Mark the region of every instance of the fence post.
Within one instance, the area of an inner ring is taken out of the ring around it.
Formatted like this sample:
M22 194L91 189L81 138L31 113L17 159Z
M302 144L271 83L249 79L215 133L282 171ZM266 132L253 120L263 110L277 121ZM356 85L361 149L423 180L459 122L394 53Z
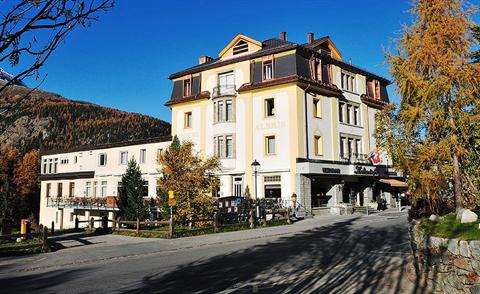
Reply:
M117 220L118 232L122 231L121 230L121 217L118 217Z
M53 237L54 233L54 221L52 221L51 226L51 234Z
M46 225L45 227L43 227L41 239L42 247L42 252L47 252L49 251L48 240L48 229Z
M214 231L216 234L219 230L218 214L218 213L216 210L214 213L214 222L213 220L214 226Z
M139 234L139 230L140 224L139 218L137 218L136 225L136 234L138 235Z
M94 219L95 218L91 217L90 222L90 226L88 227L93 228L94 228Z
M369 206L367 203L366 208L366 214L368 217L369 213Z
M108 218L107 216L103 216L102 219L102 225L103 229L107 229L108 227Z
M173 238L174 234L174 225L173 216L171 216L170 221L169 227L170 226L169 232L170 238Z
M249 213L250 215L249 216L250 228L253 229L255 225L254 216L254 210L252 209L250 209L250 213Z
M79 228L79 220L77 216L75 219L75 230L78 230Z
M291 208L289 207L287 207L286 215L287 217L287 223L290 224L292 223L290 216L291 216Z

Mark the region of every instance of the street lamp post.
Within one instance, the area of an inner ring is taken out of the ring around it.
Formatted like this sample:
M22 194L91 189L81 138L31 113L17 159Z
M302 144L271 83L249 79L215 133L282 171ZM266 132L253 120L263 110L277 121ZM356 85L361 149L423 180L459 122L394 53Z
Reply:
M252 163L251 165L254 173L255 181L255 193L256 211L256 217L259 218L260 216L260 209L258 201L257 184L257 179L258 171L260 167L260 163L255 159Z

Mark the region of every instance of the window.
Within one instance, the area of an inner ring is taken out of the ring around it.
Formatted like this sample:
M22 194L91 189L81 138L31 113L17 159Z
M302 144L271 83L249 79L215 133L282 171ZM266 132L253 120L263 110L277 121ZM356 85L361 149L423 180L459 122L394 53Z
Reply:
M85 185L85 195L86 197L90 197L91 195L91 182L86 182Z
M41 173L45 174L47 173L47 169L48 163L47 159L43 159L43 172Z
M227 100L225 106L226 104L226 121L232 121L233 119L233 107L232 100Z
M268 155L274 155L275 153L275 136L269 136L265 137L265 146L266 146L265 150L265 154Z
M232 136L226 136L226 152L225 157L230 158L234 157L233 156L233 140Z
M340 137L340 157L344 159L358 158L362 158L362 142L361 138L353 136L348 135L344 135Z
M69 185L69 197L74 197L75 184L74 182L70 182Z
M273 61L271 60L267 60L269 61L264 61L263 64L262 68L263 70L263 80L268 80L273 79Z
M142 190L142 196L147 197L148 197L148 192L149 182L146 180L143 181Z
M57 173L58 164L58 160L56 157L54 160L54 169L53 173Z
M224 102L222 101L218 101L217 117L217 121L223 121L224 119L223 110L224 106Z
M47 183L46 186L46 197L51 197L51 183Z
M353 114L353 124L357 126L361 125L360 124L360 111L358 106L354 106L353 111L354 111Z
M106 153L102 153L100 154L99 155L99 166L106 166L107 162L107 155Z
M163 149L162 148L158 148L156 154L157 160L158 158L163 151Z
M146 149L140 149L139 163L142 164L144 164L146 161Z
M314 136L314 141L315 155L320 156L324 155L323 154L323 146L322 137L320 136Z
M311 77L313 80L322 81L322 69L321 60L316 58L314 58L310 60Z
M342 123L358 126L361 126L360 109L360 107L356 104L343 102L339 102L339 121Z
M274 98L268 98L270 99L265 99L265 104L264 109L265 107L265 115L266 117L270 117L275 116L275 107Z
M64 165L69 163L69 159L67 158L62 158L60 161L60 165Z
M192 112L186 112L184 115L184 128L191 128L192 126Z
M98 185L97 181L94 181L93 186L93 196L94 198L98 196Z
M74 156L74 163L76 164L78 161L78 157L76 156Z
M218 75L218 95L233 95L235 94L235 90L234 73L232 70L231 72L223 73Z
M356 92L356 84L355 75L350 73L344 72L342 72L341 75L341 88L344 90L351 92Z
M279 175L272 175L270 176L264 176L264 194L265 198L281 198L281 176Z
M222 157L224 153L223 151L224 149L224 137L222 136L220 137L218 137L217 155L218 157Z
M248 43L246 41L242 40L241 40L235 44L233 48L233 55L235 55L243 53L248 52Z
M101 184L101 197L106 197L107 193L107 181L102 181Z
M183 81L183 97L190 96L191 94L191 81L190 79L186 79L184 80Z
M321 103L319 98L313 98L313 116L317 118L321 118Z
M126 165L128 162L128 153L127 151L124 151L120 152L120 164L122 165Z
M63 191L63 185L62 183L58 183L57 186L57 197L62 197Z
M121 196L121 195L123 192L123 183L124 182L120 181L118 182L117 183L117 195L120 196Z

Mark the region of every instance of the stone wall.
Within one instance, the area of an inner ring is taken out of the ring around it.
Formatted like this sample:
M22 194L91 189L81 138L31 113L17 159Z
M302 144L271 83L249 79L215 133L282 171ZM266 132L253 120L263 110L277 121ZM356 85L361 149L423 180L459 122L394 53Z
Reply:
M426 284L428 288L436 292L453 294L456 293L480 293L480 240L470 241L466 241L455 239L447 239L438 237L428 236L419 228L419 223L413 220L410 231L414 263L413 263L417 279Z

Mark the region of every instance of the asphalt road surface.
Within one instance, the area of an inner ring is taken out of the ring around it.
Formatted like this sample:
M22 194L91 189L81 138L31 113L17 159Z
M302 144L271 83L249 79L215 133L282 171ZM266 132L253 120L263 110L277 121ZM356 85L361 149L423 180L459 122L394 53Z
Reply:
M0 258L0 293L256 293L414 293L413 287L404 274L410 252L408 240L408 227L406 213L390 212L367 216L358 215L321 217L298 222L293 225L170 240L154 240L110 235L86 237L80 234L73 234L61 237L56 240L62 249L51 253L32 256Z

